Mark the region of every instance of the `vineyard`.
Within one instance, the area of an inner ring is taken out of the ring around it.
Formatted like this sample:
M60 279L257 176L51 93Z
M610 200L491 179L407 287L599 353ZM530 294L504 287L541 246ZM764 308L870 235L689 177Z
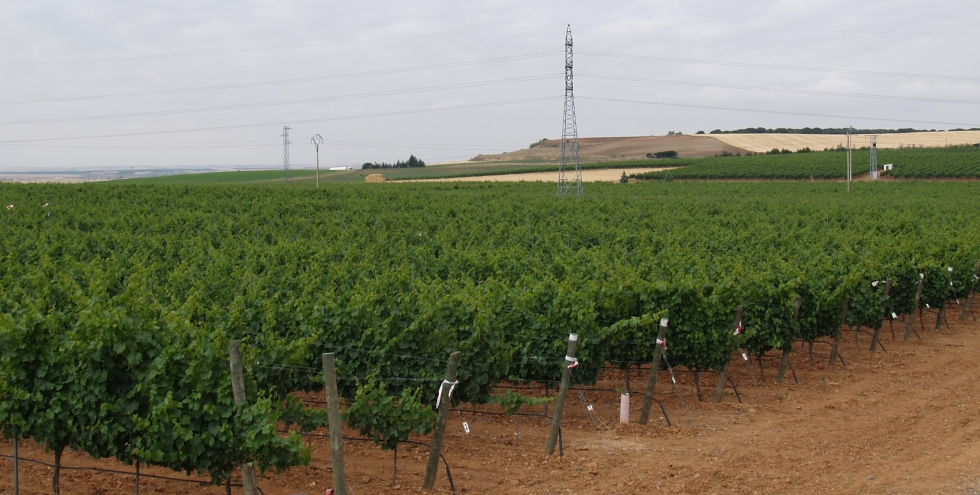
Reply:
M841 325L878 330L889 315L910 315L919 309L938 310L975 289L980 249L980 183L924 183L854 184L850 194L836 183L654 183L594 184L583 198L560 200L549 184L457 184L341 185L328 187L107 185L0 185L0 226L0 430L48 446L58 458L67 447L91 455L209 475L216 484L228 479L235 468L252 462L260 471L307 464L311 451L301 435L327 423L323 411L303 402L298 393L323 390L321 353L336 353L339 395L346 400L345 422L386 448L394 448L411 433L428 434L435 420L432 405L443 381L450 352L462 353L452 401L515 408L535 400L497 392L505 384L557 384L566 368L566 340L570 332L579 335L574 374L581 384L594 384L608 363L626 370L653 362L659 321L668 317L666 355L674 368L724 372L733 354L755 355L840 335ZM760 175L791 159L798 170L841 165L842 152L711 158L672 172L676 178L703 164L754 165ZM236 405L229 376L229 341L240 340L248 403ZM976 166L976 148L895 151L897 157L960 157L948 167Z
M902 166L883 173L898 178L980 178L980 149L975 146L955 146L957 147L916 149L911 153L903 153L904 150L883 150L879 152L880 158L878 163L901 163Z
M651 180L662 180L666 178L687 179L842 179L846 177L846 151L824 151L818 152L716 157L671 161L680 167L674 170L636 174L635 178ZM882 176L892 176L898 178L980 178L980 149L974 146L955 146L946 148L878 149L879 170L883 170L883 164L895 164L894 170L882 172ZM855 176L868 173L870 166L869 150L856 148L853 152L853 168Z

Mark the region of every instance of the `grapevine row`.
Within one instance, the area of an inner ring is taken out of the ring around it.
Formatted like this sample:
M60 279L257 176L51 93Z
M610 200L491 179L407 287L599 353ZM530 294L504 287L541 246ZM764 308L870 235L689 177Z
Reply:
M552 186L528 184L349 185L330 188L0 185L0 203L14 205L0 214L0 427L60 450L69 446L89 453L210 474L218 482L240 463L255 461L261 469L302 464L310 454L296 435L281 437L274 427L280 421L315 428L323 419L291 398L290 392L321 389L320 353L336 352L343 398L399 396L406 402L434 396L451 350L463 352L457 398L484 403L500 381L557 381L567 333L579 334L577 378L593 384L606 362L650 362L659 315L670 315L669 354L672 365L719 370L729 358L733 309L742 305L744 331L737 344L752 353L784 348L794 339L811 340L836 334L844 301L849 299L848 324L878 326L886 309L910 314L920 272L926 279L921 304L943 305L947 296L963 297L974 285L973 266L980 257L980 189L972 183L856 185L848 195L836 184L683 184L590 185L588 196L575 201L555 199ZM232 339L242 340L250 405L233 405L225 350ZM876 282L889 279L895 284L887 299ZM798 322L792 316L795 299L802 300Z

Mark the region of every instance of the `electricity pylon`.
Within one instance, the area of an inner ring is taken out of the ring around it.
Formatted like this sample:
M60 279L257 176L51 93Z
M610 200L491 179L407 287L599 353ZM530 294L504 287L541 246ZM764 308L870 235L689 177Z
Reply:
M558 191L558 196L563 197L568 194L582 195L583 191L577 128L573 90L573 43L571 31L569 24L566 34L565 49L565 92L563 126L559 164ZM574 163L575 176L574 180L569 180L566 176L566 167Z

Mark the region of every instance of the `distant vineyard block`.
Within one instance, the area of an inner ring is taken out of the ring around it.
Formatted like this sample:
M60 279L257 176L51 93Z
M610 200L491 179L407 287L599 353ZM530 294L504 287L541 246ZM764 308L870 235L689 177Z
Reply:
M365 178L365 182L368 183L379 183L386 182L386 180L383 176L382 174L370 174Z

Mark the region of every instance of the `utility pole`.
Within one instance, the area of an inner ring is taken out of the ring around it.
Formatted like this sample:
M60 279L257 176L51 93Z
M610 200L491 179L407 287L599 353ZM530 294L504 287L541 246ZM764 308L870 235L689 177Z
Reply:
M569 24L566 32L565 51L565 92L563 126L559 164L558 196L563 197L567 194L583 195L583 191L579 152L579 148L573 89L573 40ZM575 180L567 180L566 175L566 168L571 161L574 165L575 175Z
M325 389L328 405L328 423L331 454L331 462L334 484L334 492L338 495L348 495L343 456L342 425L336 378L335 353L322 353L324 373Z
M878 177L877 145L877 139L878 135L872 134L870 137L870 179L875 181Z
M316 164L317 168L316 179L316 187L319 188L319 173L320 169L319 160L319 145L323 143L323 138L319 134L315 134L311 139L311 140L315 147L316 153Z
M233 396L234 401L236 405L242 404L247 401L243 375L243 366L241 360L240 341L236 340L229 341L229 355ZM251 462L245 462L241 467L243 483L243 490L246 495L258 495L254 468Z
M287 126L284 126L282 135L283 139L283 161L284 177L285 181L289 181L290 172L289 143L289 131L291 128Z

